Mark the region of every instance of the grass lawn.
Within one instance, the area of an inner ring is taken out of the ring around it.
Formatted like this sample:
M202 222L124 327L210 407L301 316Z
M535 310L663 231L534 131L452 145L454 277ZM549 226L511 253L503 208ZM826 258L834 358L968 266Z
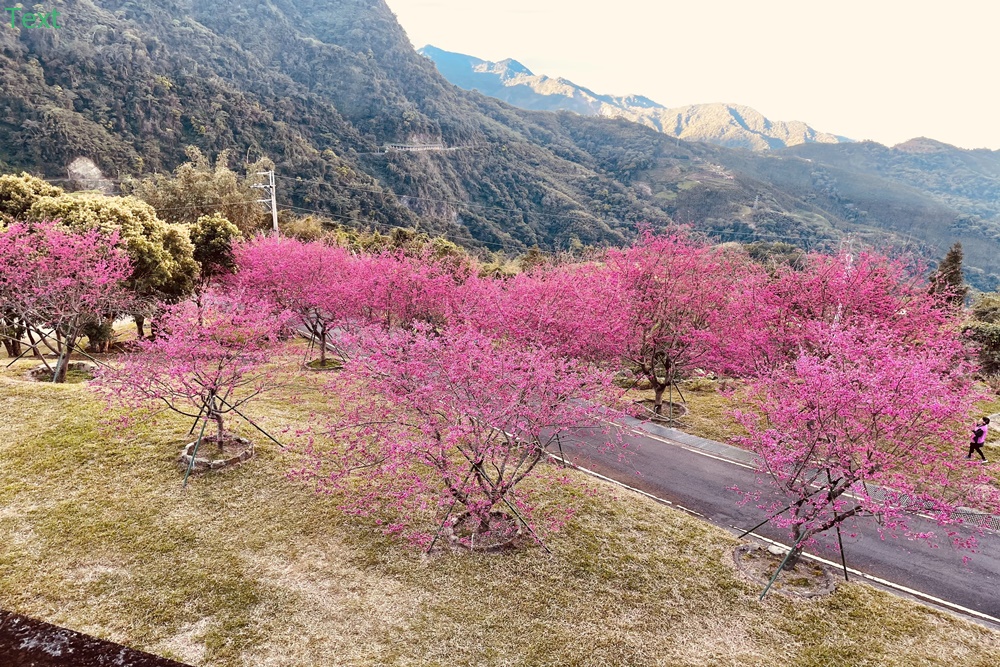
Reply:
M743 433L742 429L728 413L733 407L732 401L717 391L715 383L703 382L695 388L682 388L684 402L679 396L676 390L672 393L674 402L684 404L688 410L687 414L675 421L673 427L693 435L727 443L734 434ZM626 394L630 400L653 400L654 391L633 389ZM664 397L665 404L669 396L665 392Z
M576 515L563 531L548 538L552 556L535 546L500 555L443 552L427 558L402 542L384 536L371 521L342 515L332 497L320 496L284 475L295 461L246 427L236 431L257 441L259 457L236 469L196 476L184 491L175 458L187 438L188 423L164 414L125 430L101 422L108 413L87 384L54 385L23 381L24 363L0 374L0 607L199 666L406 665L714 665L753 666L900 665L1000 665L1000 634L857 583L842 585L834 595L809 601L773 595L759 603L757 586L741 580L729 559L737 541L725 531L635 495L586 479L590 492L561 487L545 491L543 502L573 504ZM248 413L275 434L330 407L320 388L332 373L301 373L295 384L250 405Z

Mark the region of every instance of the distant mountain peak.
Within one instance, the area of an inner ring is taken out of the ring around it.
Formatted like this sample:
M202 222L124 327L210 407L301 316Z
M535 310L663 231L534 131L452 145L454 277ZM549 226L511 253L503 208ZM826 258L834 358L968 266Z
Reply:
M909 153L934 153L959 150L957 147L943 142L925 137L917 137L893 146L893 149Z
M731 147L768 150L806 143L835 143L850 142L848 138L817 131L805 123L797 121L772 121L750 107L737 104L704 104L668 108L642 95L617 96L600 94L563 78L534 74L518 61L509 58L498 62L486 61L469 55L450 52L428 45L418 51L434 61L442 75L455 85L500 99L514 106L532 110L571 111L582 115L622 118L648 126L666 134L693 141L703 141Z
M509 58L507 58L496 63L497 68L515 74L520 74L528 76L533 76L533 72L521 63L516 60Z

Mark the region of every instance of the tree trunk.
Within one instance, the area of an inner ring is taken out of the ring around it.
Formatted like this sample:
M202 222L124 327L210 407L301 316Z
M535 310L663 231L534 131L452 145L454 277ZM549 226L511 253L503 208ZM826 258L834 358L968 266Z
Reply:
M20 340L12 338L5 338L3 342L8 356L10 358L15 358L20 356L22 352L21 344Z
M25 328L19 318L9 313L0 315L0 334L3 338L3 343L9 357L16 358L20 356L22 352L21 338L25 335Z
M215 422L217 430L216 437L218 449L221 455L223 447L223 437L224 431L223 420L223 416L219 409L216 402L217 396L214 389L209 396L207 407L207 413L206 418Z
M53 372L53 383L65 383L69 360L69 351L66 352L58 358L56 366Z
M109 333L108 337L103 341L102 348L102 352L109 353L112 344L116 336L114 329L114 322L115 318L114 315L109 315L105 317L106 326L105 328Z
M653 384L654 392L654 414L658 415L662 415L663 397L668 385L662 385L658 382Z
M805 541L801 532L801 526L797 524L793 529L793 546L783 568L785 571L793 570L800 560L803 550L803 542Z
M783 569L787 571L793 570L800 560L803 550L802 544L794 547L791 552L785 564Z
M145 337L144 329L145 317L139 314L134 314L133 317L136 326L138 339L141 340Z
M319 330L320 358L320 367L324 368L326 363L327 343L327 332L325 327L321 327Z

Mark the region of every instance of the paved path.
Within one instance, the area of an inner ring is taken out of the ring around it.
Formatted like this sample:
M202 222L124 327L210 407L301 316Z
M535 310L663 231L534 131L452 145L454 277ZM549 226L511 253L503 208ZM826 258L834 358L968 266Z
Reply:
M739 505L740 496L730 487L751 488L755 483L751 454L743 450L651 423L628 420L625 424L628 461L620 461L617 453L600 453L599 446L607 437L584 431L574 435L578 447L564 447L567 457L576 464L681 507L727 529L746 530L768 517L753 504ZM991 533L980 539L980 547L967 564L962 561L967 552L959 552L946 543L933 549L923 541L910 541L905 538L881 539L873 518L857 519L857 536L851 538L844 530L844 540L848 566L878 583L882 580L896 590L933 604L947 608L1000 628L1000 536ZM828 543L810 551L838 565L840 557L833 534ZM767 525L755 532L758 536L789 545L788 532ZM926 524L925 530L934 530L938 527L932 522L917 518L915 524Z

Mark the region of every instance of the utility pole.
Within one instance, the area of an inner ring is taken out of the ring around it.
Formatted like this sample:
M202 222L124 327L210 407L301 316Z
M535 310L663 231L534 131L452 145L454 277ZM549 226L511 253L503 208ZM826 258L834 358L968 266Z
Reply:
M255 184L250 187L257 189L263 189L267 191L267 197L262 199L256 200L259 203L269 204L272 216L272 229L275 235L279 234L278 225L276 199L275 177L274 170L263 172L257 172L256 176L268 176L268 184Z

